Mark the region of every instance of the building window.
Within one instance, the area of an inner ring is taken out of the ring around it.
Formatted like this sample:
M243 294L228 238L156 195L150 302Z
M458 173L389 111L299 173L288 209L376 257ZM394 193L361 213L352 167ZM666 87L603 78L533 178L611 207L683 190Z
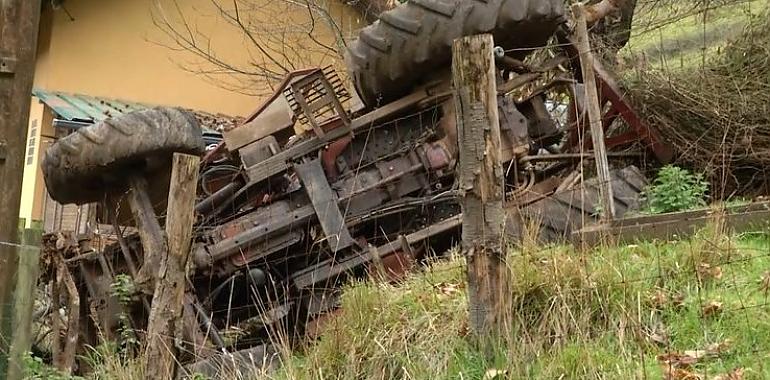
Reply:
M33 119L30 125L27 149L26 162L27 165L32 165L34 161L34 157L37 137L37 133L38 123L37 119Z

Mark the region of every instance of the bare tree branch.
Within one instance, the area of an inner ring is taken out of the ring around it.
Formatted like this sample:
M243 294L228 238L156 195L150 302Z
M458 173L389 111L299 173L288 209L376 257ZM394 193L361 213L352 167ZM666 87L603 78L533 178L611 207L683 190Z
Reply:
M341 68L347 39L351 37L356 28L349 26L345 30L333 15L333 11L343 12L345 5L337 0L331 0L331 4L323 0L278 0L266 3L259 0L210 0L210 8L216 18L223 20L234 33L245 41L242 54L235 54L217 49L218 45L213 41L214 31L198 28L198 22L203 16L204 10L187 8L178 0L154 0L153 23L166 36L165 40L154 42L173 51L190 53L184 62L176 62L182 69L202 76L218 86L229 90L251 95L263 95L272 92L272 87L290 71L308 67L333 65Z

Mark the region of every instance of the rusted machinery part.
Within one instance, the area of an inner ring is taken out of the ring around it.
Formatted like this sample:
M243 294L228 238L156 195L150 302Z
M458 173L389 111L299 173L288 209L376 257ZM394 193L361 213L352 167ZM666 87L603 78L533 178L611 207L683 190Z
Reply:
M518 209L519 214L526 220L525 227L537 226L538 231L522 231L521 233L539 237L540 241L547 243L568 243L572 237L572 232L599 222L599 181L595 177L585 181L582 185L575 184L562 189L531 204ZM616 217L620 218L628 213L632 213L639 210L641 202L641 193L648 183L645 177L636 166L628 166L624 168L612 170L610 176L612 183ZM521 199L525 199L543 190L533 188L529 195L522 195ZM552 184L558 188L563 188L557 184ZM513 235L517 231L507 231ZM535 185L545 184L547 180ZM565 181L570 181L569 177L565 177Z
M280 363L279 352L271 345L260 345L226 354L220 353L209 358L192 363L183 367L179 377L183 379L192 378L202 375L206 378L216 379L221 378L227 378L236 374L243 376L243 378L258 378L271 370L276 368Z
M202 154L205 148L201 130L198 122L193 115L176 108L159 107L129 113L102 121L90 126L81 128L56 142L46 153L42 163L42 168L47 188L53 199L64 204L70 203L81 204L103 200L105 193L121 191L126 188L129 174L143 174L168 165L172 153L177 152L192 154Z
M598 37L604 44L603 48L611 55L615 54L628 43L631 33L631 27L637 3L637 0L591 0L589 3L589 10L593 10L592 18L588 24L597 23L592 28L592 33Z
M359 95L368 106L375 106L384 104L408 92L423 79L450 63L452 42L459 37L481 33L493 33L496 44L506 49L518 49L511 55L523 58L532 48L544 45L564 19L564 0L462 0L449 2L440 0L410 0L389 11L382 13L378 21L360 31L359 38L351 43L346 54L346 63Z

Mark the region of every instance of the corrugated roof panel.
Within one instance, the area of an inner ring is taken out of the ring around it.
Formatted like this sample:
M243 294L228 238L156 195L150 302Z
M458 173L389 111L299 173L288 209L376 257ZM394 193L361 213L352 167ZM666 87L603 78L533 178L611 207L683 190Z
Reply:
M34 89L32 93L55 112L58 118L70 121L91 122L97 122L126 113L154 107L152 105L90 96L38 89ZM194 113L201 123L204 132L209 132L214 135L221 135L214 129L221 125L228 125L235 124L238 119L224 115L214 115L199 111L187 110Z
M96 99L89 96L78 95L60 94L63 97L68 101L79 108L90 116L93 121L100 121L114 115L110 115L109 110L101 106Z
M101 121L110 117L136 110L151 108L149 106L141 104L101 98L85 95L35 89L32 94L37 97L44 103L50 107L60 118L72 121Z
M62 118L73 121L92 121L94 120L90 114L76 105L68 101L68 97L62 96L58 93L39 90L33 90L33 95L39 98L44 103L54 110L54 112Z

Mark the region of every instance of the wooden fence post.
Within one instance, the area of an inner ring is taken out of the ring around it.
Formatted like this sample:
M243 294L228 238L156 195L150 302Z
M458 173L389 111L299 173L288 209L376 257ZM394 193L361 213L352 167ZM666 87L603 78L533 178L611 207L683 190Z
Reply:
M504 291L507 286L508 273L506 268L503 236L505 217L503 210L504 187L500 145L501 141L499 125L492 35L484 34L454 40L452 68L455 97L459 155L459 182L463 217L462 228L462 248L467 261L468 288L470 325L472 331L480 338L491 338L493 333L500 331L504 309Z
M173 164L168 202L168 210L165 229L168 241L168 253L158 258L159 267L155 281L155 289L148 324L145 361L145 379L173 379L175 375L177 345L177 338L182 339L184 296L187 283L186 276L187 263L191 246L193 219L200 157L175 152L173 158Z
M576 3L571 7L576 24L577 47L579 54L585 91L585 104L587 109L598 177L601 208L601 220L607 223L615 217L614 197L611 185L611 179L606 151L602 118L593 63L594 59L591 49L588 34L585 6L581 3Z
M13 322L15 313L13 309L15 283L18 269L19 255L27 253L18 246L19 216L22 188L22 183L27 143L26 144L34 73L41 4L41 0L2 0L0 4L0 215L0 296L0 378L7 378L8 356L15 329ZM21 273L20 276L27 277L31 273Z

